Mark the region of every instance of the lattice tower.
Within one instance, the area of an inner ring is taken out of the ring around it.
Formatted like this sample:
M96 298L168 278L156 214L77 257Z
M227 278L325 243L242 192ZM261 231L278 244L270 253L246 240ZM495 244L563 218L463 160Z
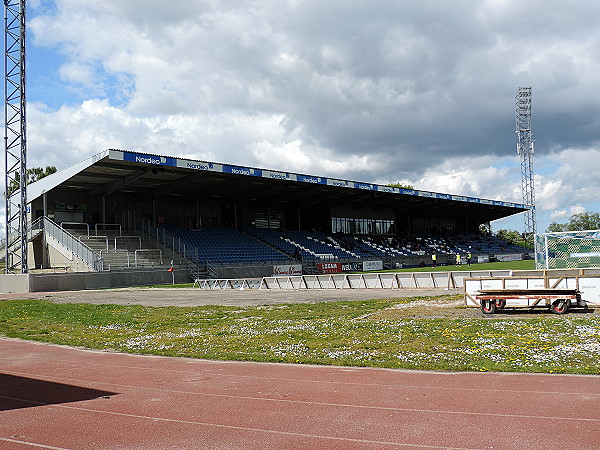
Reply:
M536 221L533 168L533 157L534 149L532 137L531 116L531 87L520 87L515 98L516 110L517 151L521 160L522 197L524 204L529 208L525 213L525 228L524 232L527 239L531 241L536 245L535 237L536 233Z
M27 260L27 198L26 185L27 181L26 170L26 98L25 94L26 78L25 62L26 58L25 49L26 45L25 22L25 0L5 0L5 91L5 183L6 221L6 273L24 272L28 272Z

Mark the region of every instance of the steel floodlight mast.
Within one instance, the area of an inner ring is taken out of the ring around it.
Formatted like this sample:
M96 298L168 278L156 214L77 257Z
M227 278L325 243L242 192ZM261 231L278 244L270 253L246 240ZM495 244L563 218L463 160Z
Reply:
M25 93L26 79L26 65L25 0L4 0L5 22L5 81L4 87L5 99L5 195L6 217L6 273L27 273L28 269L27 260L27 197L26 186L27 182L26 169L26 97Z
M521 160L522 197L524 204L529 208L525 213L525 229L524 231L526 239L532 240L535 247L536 222L533 165L533 158L534 148L532 136L531 117L531 87L520 87L515 98L516 110L517 151Z

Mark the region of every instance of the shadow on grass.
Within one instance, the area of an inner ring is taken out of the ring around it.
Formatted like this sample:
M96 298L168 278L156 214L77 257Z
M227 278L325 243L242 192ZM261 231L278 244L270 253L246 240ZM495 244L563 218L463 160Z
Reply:
M560 317L578 315L596 314L596 310L592 308L572 308L564 315L553 314L550 309L541 307L537 308L512 308L508 307L497 311L493 314L485 314L481 313L482 317L495 318L517 317L522 316L543 316Z

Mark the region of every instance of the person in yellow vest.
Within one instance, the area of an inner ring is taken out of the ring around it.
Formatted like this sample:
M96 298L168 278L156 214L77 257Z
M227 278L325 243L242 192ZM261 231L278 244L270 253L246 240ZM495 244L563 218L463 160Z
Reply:
M433 266L433 267L437 267L437 254L435 253L433 253L431 257L432 258Z
M459 266L461 263L461 257L459 253L457 253L455 259L456 262L456 266Z
M467 257L467 263L469 267L471 264L472 256L471 252L468 252Z

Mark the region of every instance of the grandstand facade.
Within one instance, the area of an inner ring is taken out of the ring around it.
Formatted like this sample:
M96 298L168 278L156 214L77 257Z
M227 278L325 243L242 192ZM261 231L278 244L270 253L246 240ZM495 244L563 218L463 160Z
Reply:
M29 219L32 224L29 265L32 270L46 270L59 267L74 271L134 270L141 267L163 270L166 266L185 267L192 277L265 276L281 273L316 273L432 264L431 254L436 253L440 264L454 261L454 255L472 253L474 260L523 254L525 250L492 237L479 235L480 224L526 211L526 206L519 204L286 172L110 149L31 184L28 189Z

